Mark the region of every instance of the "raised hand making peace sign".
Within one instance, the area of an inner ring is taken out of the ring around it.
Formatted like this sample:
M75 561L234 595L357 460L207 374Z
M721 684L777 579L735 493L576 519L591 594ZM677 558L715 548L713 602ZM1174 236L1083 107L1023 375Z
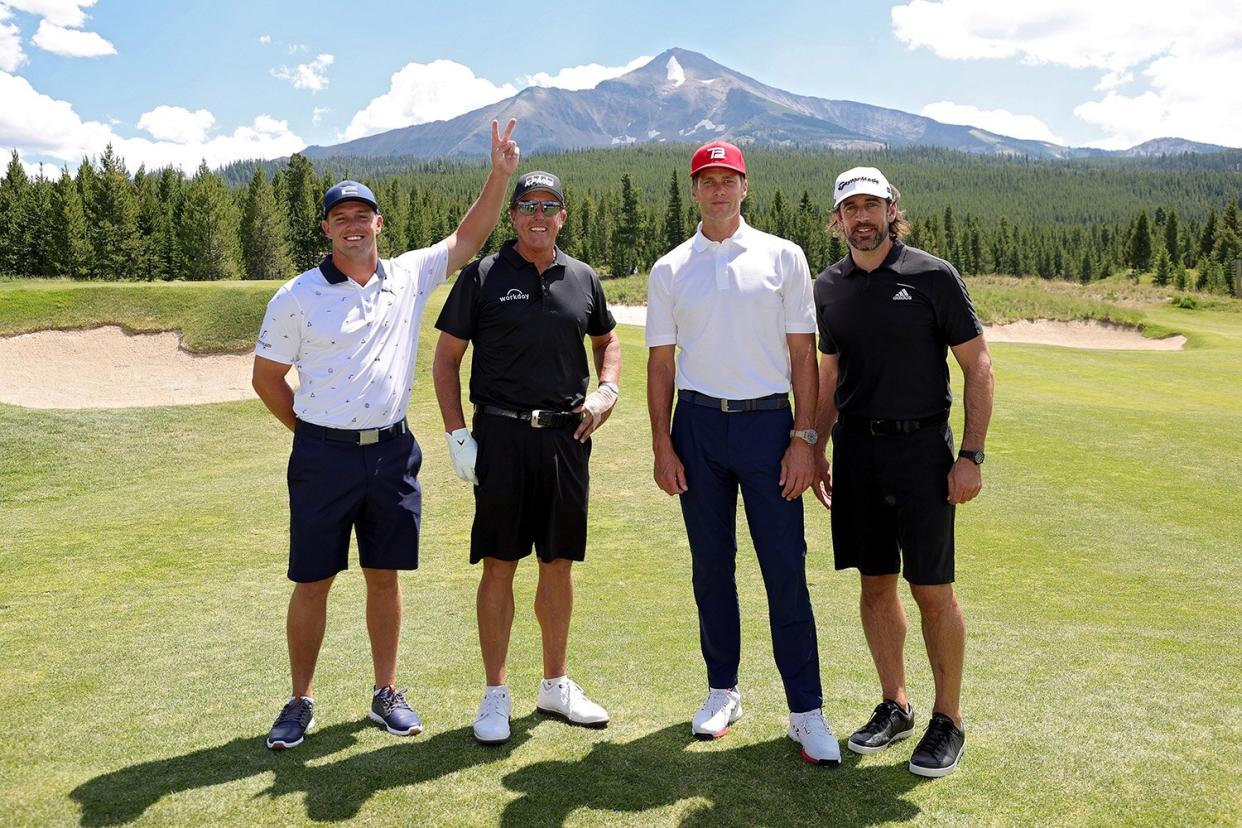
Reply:
M520 159L520 150L516 142L510 139L516 124L516 119L510 119L502 137L499 131L499 123L496 119L492 121L491 157L493 169L507 176L513 175L517 170Z

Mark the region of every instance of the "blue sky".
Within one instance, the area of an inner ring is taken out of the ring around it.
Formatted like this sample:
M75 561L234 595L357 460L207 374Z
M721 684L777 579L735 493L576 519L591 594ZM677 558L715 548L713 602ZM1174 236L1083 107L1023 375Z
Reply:
M403 2L270 4L232 0L167 5L126 0L0 0L0 150L17 149L28 166L41 162L72 167L112 141L133 167L174 163L191 170L204 157L214 166L236 158L281 156L310 144L327 144L417 122L447 118L512 94L525 85L589 86L672 46L691 49L768 84L801 94L848 99L1067 145L1121 148L1166 135L1231 146L1242 146L1242 11L1235 0L1183 0L1175 7L1152 0L907 0L903 2L731 2L684 4L645 1L564 3L549 7L441 2Z

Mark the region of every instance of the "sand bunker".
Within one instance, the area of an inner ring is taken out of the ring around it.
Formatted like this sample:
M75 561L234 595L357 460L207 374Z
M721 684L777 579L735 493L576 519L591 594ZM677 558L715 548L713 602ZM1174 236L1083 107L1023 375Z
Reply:
M39 409L69 409L177 405L255 399L250 383L253 355L193 355L181 349L178 333L129 335L116 326L86 330L41 332L0 338L0 403ZM1080 348L1178 350L1185 344L1185 337L1177 336L1159 340L1148 339L1132 329L1096 322L1057 322L1044 320L1019 322L986 328L989 341L1036 343ZM619 324L644 325L645 307L612 306L612 310ZM289 377L296 385L296 370Z
M71 331L44 331L0 339L0 402L41 409L111 408L217 402L256 398L250 382L253 359L251 355L194 355L180 349L178 333L129 335L118 327L104 327L95 329Z

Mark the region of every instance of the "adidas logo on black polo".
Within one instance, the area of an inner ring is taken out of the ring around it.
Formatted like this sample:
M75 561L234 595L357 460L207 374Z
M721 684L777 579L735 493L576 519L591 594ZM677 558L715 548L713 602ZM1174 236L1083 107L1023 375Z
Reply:
M902 288L891 298L895 301L911 301L913 298L905 288Z

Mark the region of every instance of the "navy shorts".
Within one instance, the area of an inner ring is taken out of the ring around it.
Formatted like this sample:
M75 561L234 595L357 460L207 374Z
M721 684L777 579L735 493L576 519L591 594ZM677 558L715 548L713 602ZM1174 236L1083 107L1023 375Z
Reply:
M954 582L954 505L947 503L947 478L954 461L953 437L949 424L930 426L908 434L876 436L836 424L832 434L833 503L831 525L836 569L858 568L863 575L888 575L902 573L908 582L918 585L934 585Z
M290 499L290 555L288 577L295 582L311 582L329 578L348 568L348 553L351 530L356 534L361 567L400 570L417 569L419 530L421 518L421 489L417 477L422 461L422 452L409 430L382 442L364 446L329 440L298 429L295 433L287 474Z
M532 428L527 421L476 413L473 422L473 434L479 446L475 472L480 483L474 489L476 507L471 536L471 564L488 557L514 562L529 555L533 544L539 559L546 562L558 559L582 561L586 551L591 441L582 444L574 438L575 427Z

